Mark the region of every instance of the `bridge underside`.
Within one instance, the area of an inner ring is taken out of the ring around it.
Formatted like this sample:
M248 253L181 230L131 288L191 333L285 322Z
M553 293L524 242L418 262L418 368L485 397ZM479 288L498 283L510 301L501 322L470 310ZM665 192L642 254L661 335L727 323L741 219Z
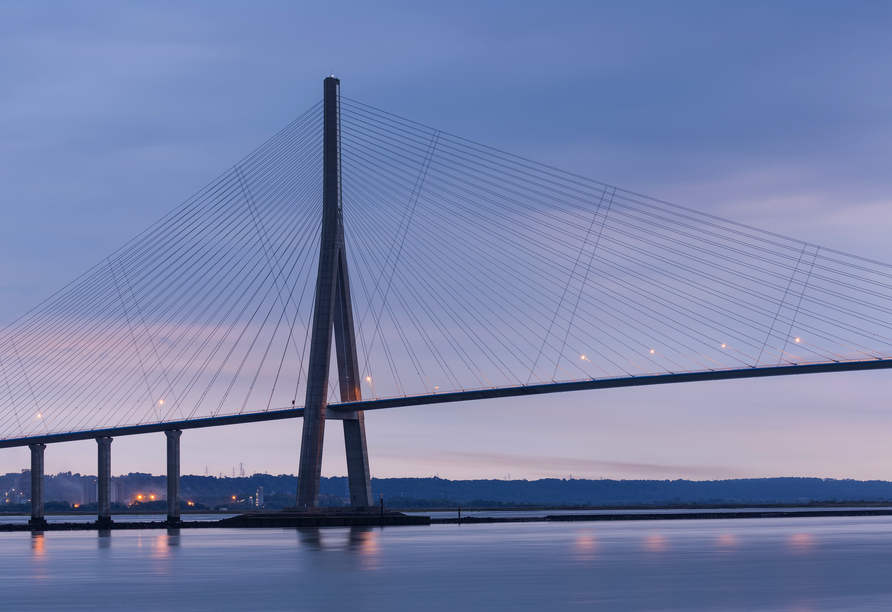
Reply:
M537 395L585 390L608 389L680 383L760 378L793 375L892 369L892 359L865 360L705 371L597 379L520 386L480 389L457 392L385 398L327 405L326 419L342 420L351 418L356 412L401 407L406 407L488 399ZM298 418L304 417L304 408L283 409L216 417L147 424L0 440L0 448L20 447L30 445L93 439L108 436L116 437L165 431L203 428L226 425Z

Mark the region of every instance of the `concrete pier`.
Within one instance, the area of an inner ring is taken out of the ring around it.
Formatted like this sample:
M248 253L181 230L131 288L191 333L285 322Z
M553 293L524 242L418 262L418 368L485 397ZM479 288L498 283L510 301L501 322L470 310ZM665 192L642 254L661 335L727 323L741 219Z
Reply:
M98 509L98 526L101 528L110 526L112 522L111 515L111 454L110 447L113 439L110 437L101 437L96 439L98 446L98 489L97 493Z
M182 434L182 430L165 430L167 441L167 519L169 524L176 524L180 522L180 438Z
M47 526L44 513L44 453L46 446L45 444L31 444L29 447L31 451L31 518L29 522L29 526L38 528Z

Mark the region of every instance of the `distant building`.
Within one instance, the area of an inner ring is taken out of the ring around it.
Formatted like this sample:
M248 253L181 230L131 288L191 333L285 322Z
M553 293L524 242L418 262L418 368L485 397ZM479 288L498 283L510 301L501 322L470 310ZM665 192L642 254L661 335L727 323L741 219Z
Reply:
M5 497L9 489L14 489L17 485L18 477L19 477L17 473L8 473L0 477L0 492L2 492L4 496L4 500L0 500L0 503L5 503Z
M259 487L256 491L255 502L255 506L259 508L264 508L264 492L263 487Z
M124 483L119 479L113 479L111 489L111 502L120 503L126 503L126 499L124 491Z
M16 489L19 493L18 498L20 501L16 503L24 503L20 500L30 500L31 496L31 486L30 469L22 469L21 474Z
M85 505L97 502L98 500L98 483L96 479L88 478L83 482L83 491L82 504Z

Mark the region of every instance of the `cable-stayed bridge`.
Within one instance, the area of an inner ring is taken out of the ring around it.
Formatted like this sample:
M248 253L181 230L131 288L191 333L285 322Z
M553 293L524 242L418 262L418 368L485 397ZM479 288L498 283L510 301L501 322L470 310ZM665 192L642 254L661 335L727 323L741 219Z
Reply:
M95 438L99 443L99 477L107 485L112 436L164 431L168 434L169 518L178 521L179 440L184 429L303 416L298 506L312 508L317 504L325 421L343 421L351 496L356 507L372 504L363 413L374 409L577 390L892 367L892 266L678 206L525 159L406 120L340 95L338 79L328 78L323 100L161 220L0 333L0 447L31 446L33 521L41 523L43 456L46 443ZM111 520L108 496L100 485L100 520Z

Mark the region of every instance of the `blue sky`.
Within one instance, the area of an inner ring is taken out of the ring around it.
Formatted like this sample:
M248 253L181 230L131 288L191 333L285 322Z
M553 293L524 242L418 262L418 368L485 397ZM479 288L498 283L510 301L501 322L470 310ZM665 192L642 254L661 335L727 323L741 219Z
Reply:
M0 234L0 322L7 324L158 219L321 98L321 79L333 72L342 79L342 94L428 125L629 189L834 248L890 261L892 124L891 7L881 2L606 2L302 3L284 2L102 3L91 4L6 2L0 9L0 154L4 220ZM374 476L519 477L705 478L790 475L887 479L892 472L888 374L858 374L599 392L381 412L367 419ZM247 471L296 472L300 422L187 432L183 438L184 473L227 472L242 462ZM161 434L115 440L112 472L164 471ZM47 451L47 471L95 472L95 442L54 445ZM332 423L326 442L325 475L344 473L339 427ZM0 452L0 473L27 467L26 451Z

